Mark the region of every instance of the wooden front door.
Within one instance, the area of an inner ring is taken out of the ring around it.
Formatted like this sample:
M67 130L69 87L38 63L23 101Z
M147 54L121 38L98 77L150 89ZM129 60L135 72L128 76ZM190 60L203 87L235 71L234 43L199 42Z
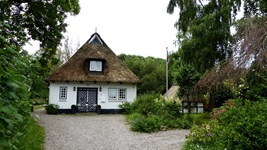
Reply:
M98 89L96 88L77 88L77 107L79 112L92 112L96 111L97 97L97 93Z

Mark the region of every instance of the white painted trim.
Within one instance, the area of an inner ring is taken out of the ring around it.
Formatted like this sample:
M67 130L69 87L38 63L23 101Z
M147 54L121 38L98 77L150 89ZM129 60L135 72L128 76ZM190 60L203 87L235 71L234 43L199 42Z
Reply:
M90 43L96 38L99 40L102 45L103 45L103 42L102 41L97 34L95 34L88 43Z

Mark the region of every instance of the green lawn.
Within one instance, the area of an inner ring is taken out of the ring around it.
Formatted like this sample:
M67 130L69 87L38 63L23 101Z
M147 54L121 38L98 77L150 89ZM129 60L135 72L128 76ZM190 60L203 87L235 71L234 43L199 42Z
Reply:
M206 113L193 114L189 114L189 116L192 120L194 124L200 125L209 121L210 121L211 117L210 113L204 112ZM188 114L184 114L184 118L188 117Z
M40 109L45 107L42 105L34 105L33 108L34 111Z

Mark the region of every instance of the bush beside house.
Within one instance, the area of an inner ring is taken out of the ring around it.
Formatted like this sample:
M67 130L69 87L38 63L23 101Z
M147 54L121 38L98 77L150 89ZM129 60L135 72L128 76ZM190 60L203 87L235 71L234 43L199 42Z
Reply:
M58 112L59 106L55 104L50 104L45 108L47 112L47 114L58 114Z
M179 102L171 101L167 101L159 94L146 94L144 95L138 96L136 100L132 103L123 103L123 104L119 106L124 109L126 114L127 114L127 120L131 126L131 130L139 132L153 132L157 131L170 129L175 128L189 128L191 123L188 118L184 118L182 113L181 115L181 112L180 114L181 106Z
M267 145L267 107L267 101L263 100L255 102L248 101L248 100L237 99L235 100L229 100L221 107L213 111L213 117L211 121L201 126L196 126L192 127L190 134L187 136L187 140L183 148L192 150L197 149L266 149Z

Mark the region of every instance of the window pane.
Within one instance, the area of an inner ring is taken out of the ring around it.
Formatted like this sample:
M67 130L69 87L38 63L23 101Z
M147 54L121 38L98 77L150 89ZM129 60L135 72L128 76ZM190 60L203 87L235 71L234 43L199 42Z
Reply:
M67 87L60 87L60 91L59 96L60 99L67 99Z
M90 71L102 71L102 61L90 61Z
M118 93L119 95L119 99L123 99L123 100L127 99L127 94L126 96L127 89L119 89L119 93Z
M115 88L109 88L109 99L117 99L117 89Z
M90 71L95 71L96 69L96 61L90 61Z
M101 61L97 61L96 64L96 71L102 71L102 62Z

